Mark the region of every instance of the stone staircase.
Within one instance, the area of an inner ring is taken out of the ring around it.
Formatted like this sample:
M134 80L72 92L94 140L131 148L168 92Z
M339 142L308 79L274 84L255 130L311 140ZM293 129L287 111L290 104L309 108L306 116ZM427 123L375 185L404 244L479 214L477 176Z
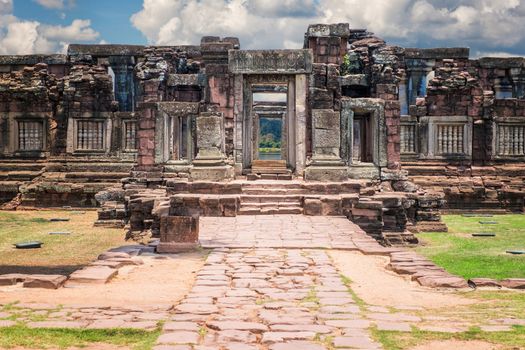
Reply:
M17 195L21 186L30 182L37 177L41 176L44 171L45 164L39 161L15 160L6 160L1 162L0 163L0 205L12 201Z
M240 204L239 215L246 215L299 214L303 214L302 202L303 204L303 191L300 184L289 182L276 181L268 182L258 181L258 182L243 184L242 189L242 193L240 197Z
M20 207L59 207L63 206L82 207L96 207L95 194L105 189L121 185L121 179L129 176L132 163L121 162L101 161L70 160L56 159L47 162L40 172L29 181L24 182L19 189L21 196Z

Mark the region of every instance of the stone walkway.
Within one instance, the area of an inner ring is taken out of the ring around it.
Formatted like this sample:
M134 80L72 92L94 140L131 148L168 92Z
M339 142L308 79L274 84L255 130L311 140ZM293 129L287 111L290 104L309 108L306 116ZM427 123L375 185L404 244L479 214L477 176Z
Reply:
M249 215L233 217L200 217L200 243L205 248L220 248L224 247L233 248L292 248L296 249L307 248L318 248L356 250L362 245L380 247L376 241L364 233L360 228L345 217L330 217L295 215Z
M363 349L379 349L380 345L372 341L367 330L371 323L360 315L360 311L337 271L324 251L316 250L258 248L250 249L217 248L209 255L206 265L198 274L194 287L188 295L176 308L176 312L171 321L166 323L155 350L185 350L189 349L200 350L222 349L239 350L265 349L274 350L322 350L333 346Z

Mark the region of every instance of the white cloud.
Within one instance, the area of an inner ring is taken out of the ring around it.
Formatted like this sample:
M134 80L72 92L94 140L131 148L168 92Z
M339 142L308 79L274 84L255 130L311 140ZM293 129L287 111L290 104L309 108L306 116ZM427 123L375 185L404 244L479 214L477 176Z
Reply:
M142 10L132 15L131 20L132 24L144 34L150 44L157 44L161 45L198 43L201 37L207 35L234 36L240 37L243 47L265 48L276 47L282 47L286 44L301 42L305 27L314 17L315 5L313 0L300 1L296 0L254 0L250 1L242 0L230 0L225 2L214 0L144 0Z
M38 3L40 5L46 8L51 9L61 10L67 7L71 8L75 6L76 0L32 0Z
M99 39L100 34L90 27L90 21L78 19L73 20L70 25L65 26L44 24L37 21L29 21L20 19L12 15L12 1L8 0L0 0L0 54L19 54L48 53L65 52L69 43L74 42L92 42Z
M51 9L63 9L65 5L64 4L64 0L35 0L37 3L44 7Z
M507 0L503 1L485 0L176 0L144 0L142 9L131 17L132 24L144 34L150 44L197 44L203 35L239 36L242 48L261 48L300 47L308 24L321 23L349 22L352 28L366 28L392 43L407 46L437 47L442 46L470 46L474 52L511 52L525 54L525 0Z
M11 14L13 9L13 1L11 0L0 0L0 15Z

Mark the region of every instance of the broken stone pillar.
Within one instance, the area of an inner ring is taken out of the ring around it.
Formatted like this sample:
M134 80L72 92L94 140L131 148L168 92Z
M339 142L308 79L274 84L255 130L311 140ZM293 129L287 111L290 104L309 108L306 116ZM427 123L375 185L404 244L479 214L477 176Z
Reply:
M223 150L224 130L222 113L212 112L202 112L196 119L196 130L198 154L193 162L193 167L191 170L191 178L194 180L217 181L222 181L232 179L234 174L233 168L225 163L225 156Z
M190 216L166 216L161 217L160 228L160 242L157 248L157 253L175 253L193 250L197 248L199 244L198 242L199 236L199 218Z
M311 163L305 172L305 180L312 181L344 181L348 180L348 170L340 156L341 133L340 130L340 113L329 109L312 109L313 135L313 154Z

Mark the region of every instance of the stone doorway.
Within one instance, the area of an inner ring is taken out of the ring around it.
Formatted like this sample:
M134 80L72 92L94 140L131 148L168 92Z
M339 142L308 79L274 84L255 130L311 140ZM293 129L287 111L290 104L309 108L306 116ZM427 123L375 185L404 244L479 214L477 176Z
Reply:
M252 173L261 174L279 174L290 173L291 164L288 160L294 156L291 153L293 149L288 147L291 136L289 129L290 119L288 115L288 85L277 84L275 85L256 85L252 86L252 104L251 109L253 137L252 138Z
M307 75L312 72L312 52L308 50L229 50L229 71L234 74L235 107L234 114L235 171L237 175L252 174L266 162L271 162L271 174L278 174L283 171L302 177L306 163L306 96L308 88ZM261 141L269 141L272 137L276 147L261 147ZM272 123L274 131L261 134ZM275 99L261 98L263 94ZM281 125L280 138L278 130Z

